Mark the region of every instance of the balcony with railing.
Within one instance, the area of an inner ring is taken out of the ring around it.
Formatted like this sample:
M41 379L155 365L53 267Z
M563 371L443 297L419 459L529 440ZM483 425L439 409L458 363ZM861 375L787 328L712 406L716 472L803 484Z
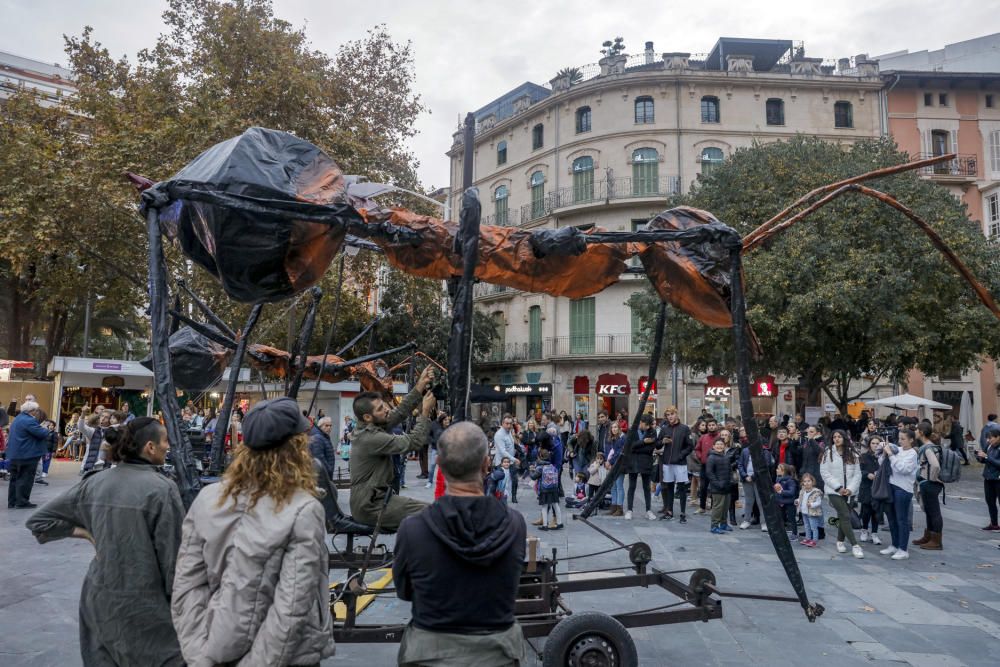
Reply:
M644 356L648 354L648 348L644 342L630 333L616 333L584 336L549 337L534 343L497 343L488 352L477 357L476 362L480 364L503 363L518 363L565 358L598 357Z
M507 296L515 294L519 290L502 285L480 282L473 285L473 299L485 299L490 297Z
M961 180L975 180L978 175L978 157L973 154L958 154L955 158L919 169L918 174L934 178L941 178ZM921 160L937 156L930 154L920 154Z
M602 205L615 201L639 199L664 199L681 193L680 176L661 176L654 178L634 178L629 176L604 179L597 181L585 181L550 192L517 209L511 209L501 216L489 215L484 218L485 224L495 224L503 226L514 226L527 224L544 218L559 210L575 206Z

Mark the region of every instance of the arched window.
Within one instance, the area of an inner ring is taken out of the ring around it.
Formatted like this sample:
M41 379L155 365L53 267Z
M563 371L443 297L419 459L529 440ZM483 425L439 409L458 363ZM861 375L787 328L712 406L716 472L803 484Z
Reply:
M577 108L576 113L576 133L580 133L589 132L591 129L591 108L588 106Z
M495 225L506 226L509 218L508 213L508 198L509 194L507 186L501 185L496 188L494 196L495 202Z
M853 120L852 107L851 103L844 101L839 101L834 104L835 124L835 128L853 128Z
M575 159L572 164L573 180L573 203L593 201L594 197L594 166L593 157L585 156Z
M542 332L541 309L537 304L529 308L529 341L528 358L534 360L542 358Z
M705 96L701 98L701 121L704 123L719 123L721 118L720 111L720 105L719 98L714 96Z
M497 145L497 165L504 165L507 161L507 141L500 141Z
M784 115L784 104L783 100L776 98L771 98L766 101L765 109L766 113L766 124L779 126L785 124Z
M532 129L532 149L535 150L542 148L544 141L544 130L542 124L536 124Z
M534 219L544 216L544 176L541 171L537 171L532 174L530 179L531 193L531 218Z
M659 159L658 152L653 148L639 148L632 153L632 193L636 196L653 195L659 193L658 182L658 169Z
M724 159L723 151L719 148L715 147L705 147L701 154L701 174L707 175L722 163Z
M653 98L649 96L636 97L634 104L634 116L636 124L649 124L654 122L654 105Z

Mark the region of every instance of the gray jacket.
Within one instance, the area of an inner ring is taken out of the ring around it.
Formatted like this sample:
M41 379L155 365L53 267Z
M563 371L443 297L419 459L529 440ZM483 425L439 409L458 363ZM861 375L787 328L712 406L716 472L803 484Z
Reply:
M173 587L172 616L184 658L190 667L234 664L243 667L278 667L296 664L315 664L334 653L329 598L328 551L325 545L325 523L321 503L306 491L297 491L279 511L270 497L262 497L253 510L247 511L248 496L241 496L235 508L231 499L219 508L222 483L208 486L200 492L185 518Z

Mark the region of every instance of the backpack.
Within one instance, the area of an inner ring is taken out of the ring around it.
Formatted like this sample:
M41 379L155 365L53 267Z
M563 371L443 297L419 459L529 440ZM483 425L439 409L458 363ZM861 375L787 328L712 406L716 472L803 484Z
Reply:
M940 466L939 477L940 482L945 483L954 483L960 481L961 471L961 464L959 455L950 448L935 447L935 453L938 458Z
M559 470L552 464L547 464L542 468L542 472L540 480L540 490L545 491L557 490L559 487Z

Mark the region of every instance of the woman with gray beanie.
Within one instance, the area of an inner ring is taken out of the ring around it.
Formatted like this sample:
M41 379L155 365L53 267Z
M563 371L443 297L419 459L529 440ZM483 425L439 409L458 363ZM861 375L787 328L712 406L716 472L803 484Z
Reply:
M185 518L173 587L172 614L183 656L190 667L236 664L247 667L282 667L288 665L315 665L334 653L328 586L328 556L323 508L316 497L316 477L306 433L310 426L293 399L281 398L259 402L243 417L243 439L221 481L202 490Z

